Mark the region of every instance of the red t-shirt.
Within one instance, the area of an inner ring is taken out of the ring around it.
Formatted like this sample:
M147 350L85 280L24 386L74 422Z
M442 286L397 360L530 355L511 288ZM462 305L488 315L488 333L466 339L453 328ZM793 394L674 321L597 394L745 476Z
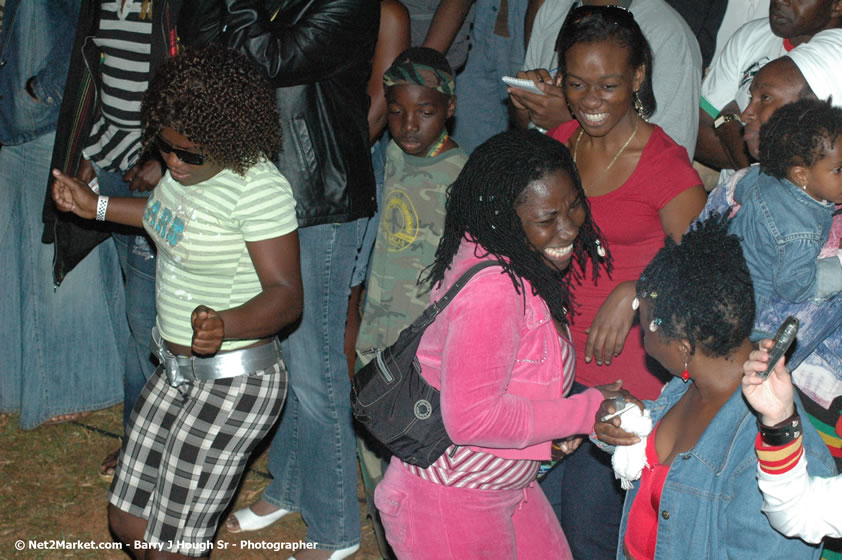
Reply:
M703 182L691 165L686 150L677 144L658 126L654 124L654 130L642 153L639 163L627 181L617 189L607 194L588 198L594 220L603 233L613 258L613 271L610 278L603 273L595 286L589 270L580 286L572 286L576 312L571 329L576 350L576 381L591 387L624 379L624 388L640 399L655 399L659 393L664 381L655 376L648 367L639 324L635 323L628 336L621 354L613 359L610 366L597 366L595 360L587 365L584 360L587 329L606 298L619 283L638 279L641 273L664 243L665 235L658 212L679 193ZM578 122L573 119L548 132L551 137L565 144L578 128Z
M648 437L646 444L646 457L647 465L643 470L640 481L640 486L628 514L626 529L623 542L630 556L636 560L652 560L655 555L659 517L659 505L665 480L671 466L661 464L657 455L655 444L656 425Z

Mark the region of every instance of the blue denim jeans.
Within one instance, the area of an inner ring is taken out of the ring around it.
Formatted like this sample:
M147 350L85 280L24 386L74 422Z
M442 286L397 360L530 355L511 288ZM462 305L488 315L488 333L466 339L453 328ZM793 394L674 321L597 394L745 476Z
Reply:
M155 371L156 363L149 349L151 332L156 320L155 293L155 250L146 234L140 229L117 226L112 236L118 253L125 280L126 308L129 330L127 350L124 372L124 401L123 422L124 432L128 425L131 411L145 384ZM95 166L101 194L111 196L130 196L148 198L149 192L132 192L124 180L122 172L110 172Z
M52 269L54 246L40 242L43 229L42 212L55 133L49 133L20 145L5 145L0 151L0 318L0 412L20 412L19 425L24 429L32 428L57 415L100 409L120 402L122 398L121 372L124 361L126 330L123 285L116 252L111 242L101 243L70 272L58 288L53 286Z
M355 260L351 283L352 288L366 282L376 237L379 226L382 196L385 178L386 149L390 140L390 136L387 129L380 138L371 146L371 159L375 178L377 211L367 220L364 234L359 251Z
M261 496L266 502L287 510L299 511L308 527L307 540L318 544L320 548L334 550L357 544L360 540L360 520L357 496L357 469L350 403L350 384L343 346L351 277L367 218L347 223L311 226L299 229L304 310L300 324L282 343L282 350L289 372L289 385L286 405L270 449L268 467L274 478Z
M459 145L469 154L478 146L492 136L508 129L509 118L506 85L501 79L504 75L514 76L520 69L525 56L524 39L524 20L527 0L508 0L508 38L493 34L501 0L477 0L471 40L472 46L464 70L456 76L456 90L457 100L452 133Z

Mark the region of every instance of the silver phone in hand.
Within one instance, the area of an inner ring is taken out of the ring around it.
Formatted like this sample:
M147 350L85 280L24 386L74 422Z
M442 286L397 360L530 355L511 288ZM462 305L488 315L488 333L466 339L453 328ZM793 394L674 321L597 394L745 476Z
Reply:
M788 316L779 328L774 338L774 345L770 352L770 357L766 371L758 373L761 378L766 379L782 356L785 354L795 340L799 327L799 323L798 319L792 316Z
M612 398L615 409L615 412L606 415L600 418L600 422L605 422L617 416L622 416L626 412L637 405L633 403L625 401L624 397L617 397L613 399Z

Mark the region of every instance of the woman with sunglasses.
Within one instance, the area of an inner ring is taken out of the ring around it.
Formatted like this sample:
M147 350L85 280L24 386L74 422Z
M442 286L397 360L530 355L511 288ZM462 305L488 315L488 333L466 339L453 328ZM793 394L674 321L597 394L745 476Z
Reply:
M565 144L573 155L596 222L600 224L615 261L612 275L592 286L587 271L582 271L586 283L572 286L578 314L571 328L576 351L578 391L622 378L628 391L644 398L655 398L664 381L648 367L638 325L633 328L635 284L644 266L663 245L666 235L677 241L706 203L700 178L691 166L685 149L676 144L659 126L646 122L656 107L652 87L652 56L650 47L630 12L616 7L584 6L573 10L562 28L556 48L560 67L559 79L573 118L549 132L550 136ZM542 485L551 502L555 503L575 557L588 558L608 558L614 555L612 540L606 533L618 531L622 496L605 458L586 441L579 450L546 476Z
M218 47L181 53L165 64L153 79L142 103L145 146L155 145L168 169L149 200L97 196L84 184L55 170L53 197L59 209L86 218L144 227L157 246L156 299L158 314L152 346L161 364L144 388L134 408L109 496L109 525L114 534L140 558L156 558L154 548L179 558L209 555L221 514L228 508L252 450L278 418L286 395L286 371L275 334L298 318L303 308L295 205L290 186L268 159L280 147L280 133L273 92L255 67L243 55Z

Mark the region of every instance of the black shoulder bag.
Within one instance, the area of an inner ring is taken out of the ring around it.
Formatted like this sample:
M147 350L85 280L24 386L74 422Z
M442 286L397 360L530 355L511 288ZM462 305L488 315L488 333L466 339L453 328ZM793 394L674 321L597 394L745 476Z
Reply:
M463 287L477 272L490 266L501 266L497 261L484 261L473 266L456 281L439 300L430 305L413 323L402 331L394 344L382 350L377 350L375 357L356 373L352 381L351 403L354 417L364 430L391 453L407 463L425 468L437 460L452 443L445 429L440 408L440 393L422 378L416 352L425 330Z

